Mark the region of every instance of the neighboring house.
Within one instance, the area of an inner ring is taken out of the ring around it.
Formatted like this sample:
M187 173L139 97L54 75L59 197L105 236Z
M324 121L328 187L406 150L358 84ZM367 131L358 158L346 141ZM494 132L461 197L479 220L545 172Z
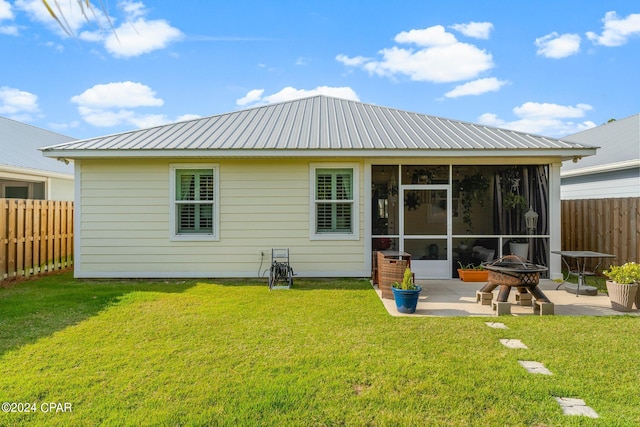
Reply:
M72 141L73 138L9 119L0 117L0 198L13 198L68 201L74 199L74 188L73 165L43 157L38 148L45 144L57 144Z
M45 157L74 159L76 171L75 277L264 277L270 266L271 248L289 248L291 265L299 277L366 277L372 274L372 254L375 249L394 249L411 253L411 266L417 278L451 278L457 263L473 246L494 250L497 257L506 252L510 238L525 237L524 212L530 207L540 216L534 229L527 230L533 260L550 266L552 276L560 277L560 257L548 255L550 250L560 249L560 167L563 160L594 155L595 147L334 98L319 96L43 148Z
M562 200L577 199L594 199L640 197L640 114L636 114L626 118L610 122L597 127L567 136L564 140L600 147L596 156L578 160L577 162L568 161L563 164L561 171L561 196Z

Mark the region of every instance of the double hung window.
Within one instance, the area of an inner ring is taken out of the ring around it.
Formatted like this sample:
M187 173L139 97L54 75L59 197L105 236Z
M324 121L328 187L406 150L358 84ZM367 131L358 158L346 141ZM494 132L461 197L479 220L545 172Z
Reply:
M357 238L357 207L356 203L357 175L357 167L327 167L317 166L312 168L313 182L313 190L312 225L313 229L312 238L333 238L338 237Z
M218 215L218 190L217 167L210 165L195 165L191 166L181 165L173 165L171 174L173 181L172 185L173 215L173 238L180 240L217 239L218 229L217 221Z

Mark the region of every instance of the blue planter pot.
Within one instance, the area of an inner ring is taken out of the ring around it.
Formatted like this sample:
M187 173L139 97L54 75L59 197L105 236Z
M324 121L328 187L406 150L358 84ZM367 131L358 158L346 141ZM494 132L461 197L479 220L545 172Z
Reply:
M397 289L392 287L393 294L398 312L403 313L414 313L416 309L420 293L422 289L421 286L417 286L417 289L413 290L407 290Z

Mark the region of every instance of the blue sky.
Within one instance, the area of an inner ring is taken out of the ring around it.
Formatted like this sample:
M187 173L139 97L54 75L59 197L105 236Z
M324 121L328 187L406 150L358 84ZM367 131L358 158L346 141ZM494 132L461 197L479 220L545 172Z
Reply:
M98 6L88 20L78 11L76 1L58 0L74 36L66 35L47 12L40 0L0 0L0 115L82 139L197 117L213 115L320 93L420 113L559 137L640 112L640 3L636 1L553 0L547 1L377 1L322 0L260 1L239 0L136 2L103 0L119 41L115 37Z

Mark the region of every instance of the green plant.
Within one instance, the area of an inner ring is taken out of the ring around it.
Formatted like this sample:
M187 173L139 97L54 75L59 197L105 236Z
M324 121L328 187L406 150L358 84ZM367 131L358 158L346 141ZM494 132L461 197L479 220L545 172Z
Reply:
M519 211L526 209L527 205L526 199L522 195L511 192L505 194L503 203L505 207Z
M476 270L480 271L485 270L484 266L480 265L475 265L471 263L466 265L464 265L459 261L458 260L458 265L459 265L461 270Z
M404 272L404 274L403 279L401 283L395 282L391 285L396 289L409 290L413 290L417 289L417 287L413 281L413 275L410 269L411 268L406 268Z
M481 173L479 172L475 174L466 176L460 181L459 188L461 193L462 211L462 220L467 226L467 230L470 234L473 230L473 226L471 218L471 211L474 201L478 201L479 205L483 207L487 191L489 188L489 180Z
M640 264L633 262L628 262L620 266L612 266L607 270L603 271L603 274L613 281L619 284L627 284L640 283Z

